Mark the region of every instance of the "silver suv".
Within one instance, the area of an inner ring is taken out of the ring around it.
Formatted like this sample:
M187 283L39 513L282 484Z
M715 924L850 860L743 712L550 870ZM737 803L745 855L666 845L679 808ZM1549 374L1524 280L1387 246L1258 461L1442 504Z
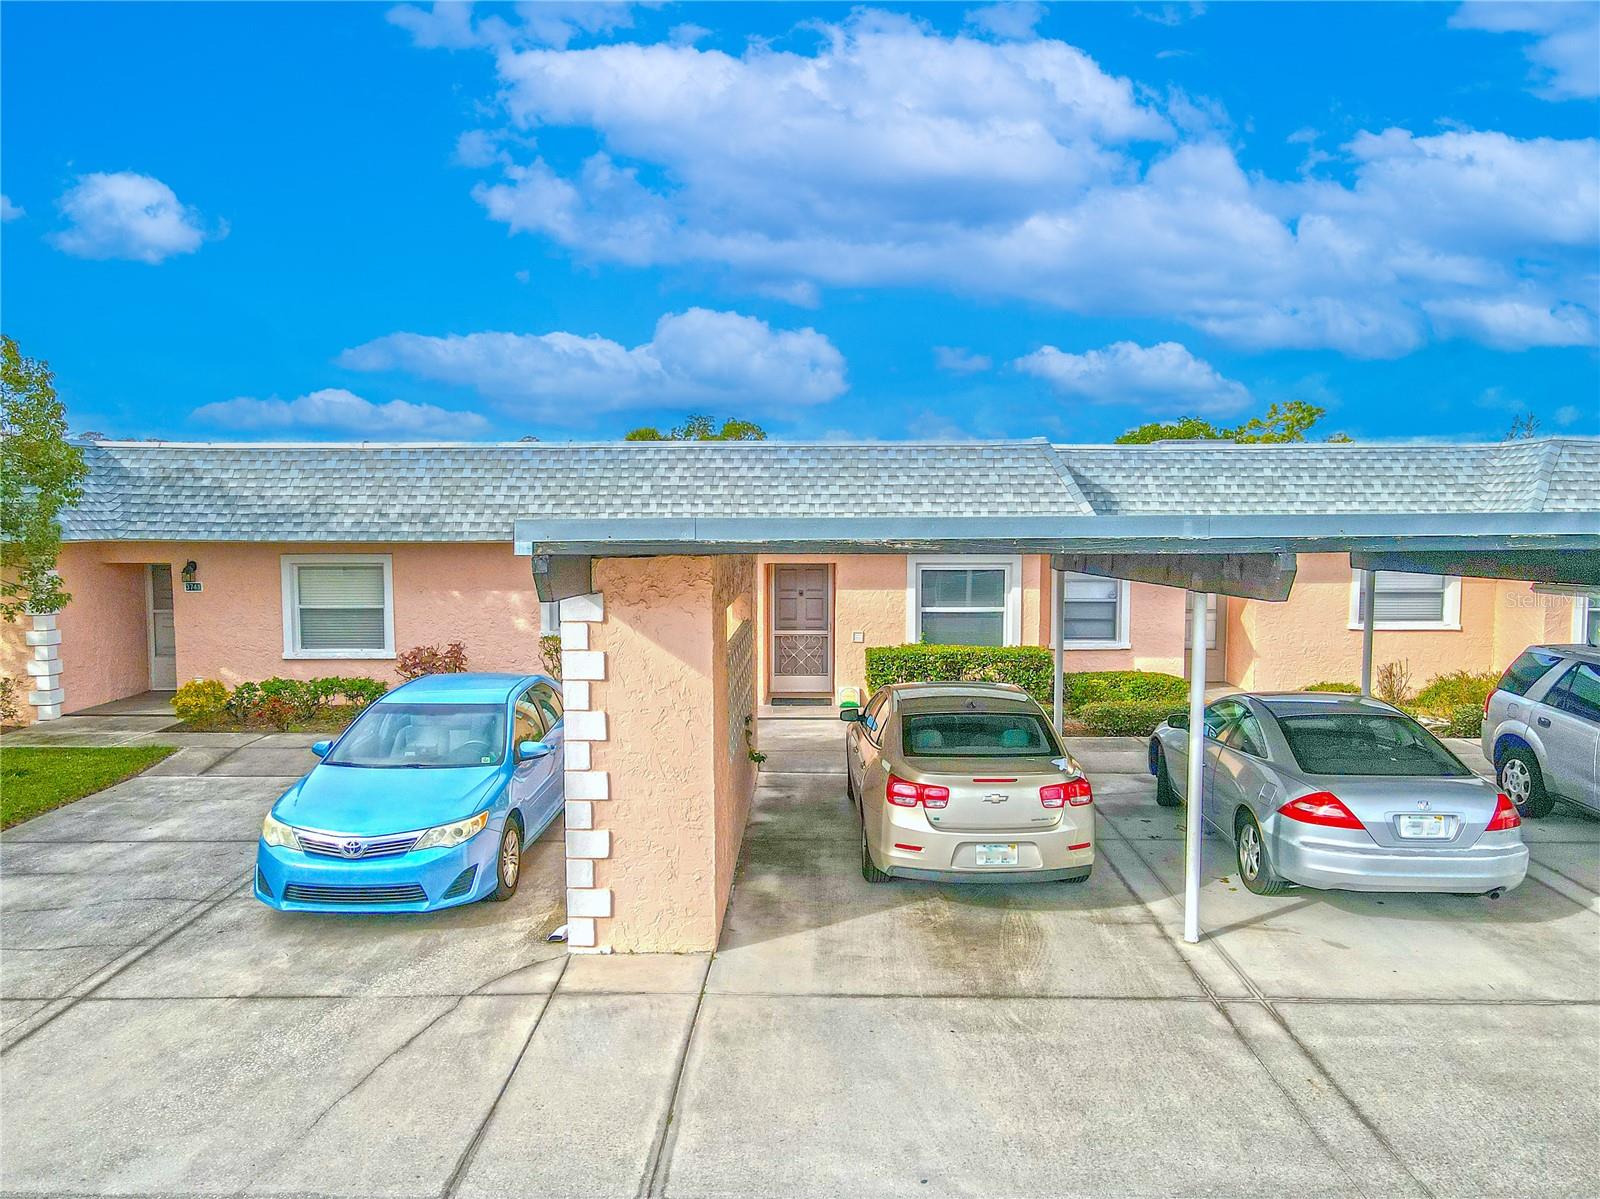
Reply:
M1525 816L1547 816L1558 797L1600 815L1600 649L1579 645L1531 646L1511 664L1486 702L1482 738L1483 753L1494 765L1501 788Z

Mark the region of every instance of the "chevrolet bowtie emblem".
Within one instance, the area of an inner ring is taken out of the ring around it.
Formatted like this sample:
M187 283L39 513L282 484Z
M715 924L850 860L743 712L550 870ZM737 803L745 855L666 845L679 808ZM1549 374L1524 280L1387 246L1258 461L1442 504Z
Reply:
M983 797L983 802L995 804L1007 802L1008 797L1005 793L993 793Z

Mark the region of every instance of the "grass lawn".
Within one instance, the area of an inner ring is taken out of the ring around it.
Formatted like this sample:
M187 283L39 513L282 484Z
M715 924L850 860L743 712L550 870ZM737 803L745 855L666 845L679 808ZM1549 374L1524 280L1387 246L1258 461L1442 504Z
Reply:
M135 776L175 752L175 747L154 745L116 747L9 747L0 752L0 830L14 825Z

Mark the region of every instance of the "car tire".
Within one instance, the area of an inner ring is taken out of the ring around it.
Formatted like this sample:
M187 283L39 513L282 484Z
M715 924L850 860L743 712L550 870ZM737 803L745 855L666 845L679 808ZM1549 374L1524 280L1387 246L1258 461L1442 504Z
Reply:
M494 864L496 887L486 898L496 902L504 902L512 898L517 891L521 876L520 861L522 854L522 828L515 814L507 817Z
M1173 808L1181 806L1182 801L1173 784L1168 771L1164 750L1158 746L1156 760L1156 779L1155 800L1160 807Z
M869 883L874 884L886 883L892 881L892 877L877 867L873 861L870 853L864 819L861 823L860 847L861 851L861 866L863 878Z
M1292 885L1279 877L1272 866L1264 838L1254 817L1248 810L1240 810L1235 819L1236 863L1239 875L1248 890L1259 895L1273 896L1285 894Z
M1550 814L1556 803L1546 790L1537 758L1531 749L1519 747L1508 750L1498 767L1497 777L1500 788L1515 804L1520 815L1530 818L1541 818Z

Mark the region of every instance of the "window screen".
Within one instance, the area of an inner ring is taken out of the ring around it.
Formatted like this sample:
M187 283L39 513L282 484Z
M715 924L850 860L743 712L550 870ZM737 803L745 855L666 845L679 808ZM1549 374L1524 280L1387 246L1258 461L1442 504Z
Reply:
M299 648L303 650L383 650L386 646L384 577L381 563L344 563L321 565L301 564L295 569Z
M1374 580L1376 623L1443 623L1446 615L1446 592L1449 580L1446 576L1384 571L1377 571ZM1366 597L1362 594L1358 607L1357 621L1364 621Z
M1001 646L1005 644L1006 571L1003 567L981 568L926 568L919 571L919 607L921 641L926 644Z
M1064 643L1083 642L1114 642L1118 640L1121 588L1118 580L1068 572L1064 588L1062 626Z

